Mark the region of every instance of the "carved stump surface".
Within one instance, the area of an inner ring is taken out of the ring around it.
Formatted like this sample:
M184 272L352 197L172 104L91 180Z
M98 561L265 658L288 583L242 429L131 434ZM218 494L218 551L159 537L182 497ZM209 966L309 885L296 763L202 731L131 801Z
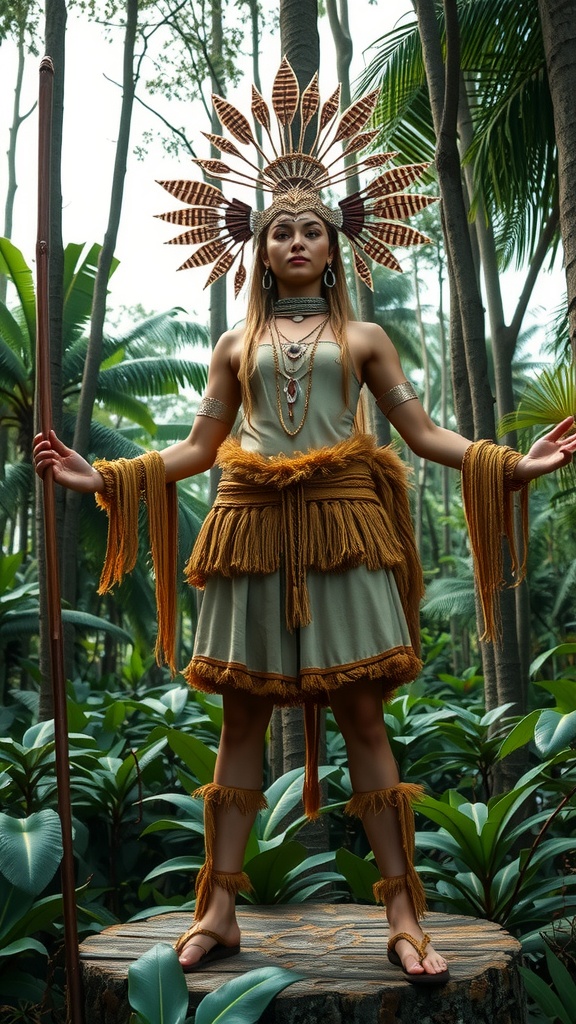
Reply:
M303 973L305 979L288 987L276 998L261 1018L262 1024L526 1024L525 999L517 966L522 962L520 944L497 924L480 919L435 913L427 915L424 928L450 964L451 983L439 988L418 987L407 982L400 970L389 963L386 956L387 928L382 908L347 904L305 903L261 907L247 906L237 908L242 935L242 950L239 956L209 965L205 971L187 975L191 1015L204 995L233 977L259 967L277 965ZM139 922L113 926L83 941L80 951L86 1010L86 1024L128 1024L127 973L131 963L158 942L172 943L190 924L190 915L175 912Z

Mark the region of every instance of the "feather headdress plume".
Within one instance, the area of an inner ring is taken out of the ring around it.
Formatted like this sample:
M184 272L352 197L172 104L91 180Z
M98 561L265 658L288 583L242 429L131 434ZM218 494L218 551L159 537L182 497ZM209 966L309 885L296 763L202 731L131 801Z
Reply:
M271 103L276 122L276 141L273 136L270 108L260 93L253 85L251 111L254 122L261 126L271 147L272 157L263 150L247 118L227 100L213 94L212 101L222 126L235 141L220 135L202 133L220 153L241 163L241 168L219 159L198 159L194 161L206 175L263 192L271 198L271 204L262 212L237 199L228 200L219 188L205 182L175 180L158 183L187 206L158 217L186 229L169 243L199 246L179 269L212 265L206 287L228 272L236 260L240 260L235 276L236 296L247 279L243 259L246 243L259 235L281 211L294 215L311 209L349 238L358 275L371 288L372 276L362 254L393 270L402 271L389 246L407 246L431 241L425 235L399 222L436 200L429 196L403 192L429 165L424 163L392 167L376 176L368 185L341 200L333 210L322 201L321 190L343 183L359 169L379 169L398 155L394 153L372 153L348 166L345 157L359 153L374 140L379 131L365 128L376 106L378 89L355 101L338 119L340 87L321 105L317 72L301 94L291 63L284 57L273 83ZM311 146L304 152L305 131L316 115L318 128ZM252 147L262 160L262 167L241 152L236 143ZM297 114L299 126L297 133L293 129ZM331 150L338 145L338 153L334 157Z

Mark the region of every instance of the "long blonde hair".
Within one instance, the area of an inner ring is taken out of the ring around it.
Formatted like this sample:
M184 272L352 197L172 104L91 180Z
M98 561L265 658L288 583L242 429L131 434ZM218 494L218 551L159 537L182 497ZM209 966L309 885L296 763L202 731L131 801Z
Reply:
M268 228L260 236L254 259L251 276L248 304L239 374L244 414L249 422L252 410L252 397L250 389L250 380L255 370L258 344L267 325L273 316L273 307L278 295L276 283L272 275L272 287L268 291L261 286L266 267L264 260ZM336 281L334 288L328 288L322 282L322 296L328 300L330 323L341 352L344 404L348 404L348 389L350 359L347 340L346 325L354 317L347 286L344 267L338 243L338 231L331 225L325 222L332 254L332 268Z

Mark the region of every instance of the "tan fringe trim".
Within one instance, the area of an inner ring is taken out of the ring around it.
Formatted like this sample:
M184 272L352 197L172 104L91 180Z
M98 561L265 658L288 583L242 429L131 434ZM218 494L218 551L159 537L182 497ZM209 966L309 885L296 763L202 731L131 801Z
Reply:
M225 471L214 506L205 520L185 571L190 584L203 589L208 577L216 573L226 577L276 572L282 565L287 578L286 619L289 631L309 623L310 613L306 576L309 570L324 572L342 571L364 564L371 570L384 569L393 570L405 610L415 651L419 649L419 605L423 592L422 572L415 546L406 487L406 470L396 454L389 449L377 449L373 437L357 435L338 444L293 457L277 456L269 459L241 449L237 441L229 437L219 448L218 461Z
M373 894L374 898L377 903L385 906L389 899L403 891L407 886L407 881L406 874L398 876L394 876L380 880L373 885Z
M166 484L164 463L159 453L152 451L135 459L121 459L110 462L98 459L94 464L104 479L105 489L104 494L96 494L96 503L107 512L109 523L106 555L97 593L103 594L122 581L124 574L133 570L138 554L138 516L141 496L147 503L150 542L155 578L158 627L155 654L158 663L166 662L174 675L176 670L175 663L176 589L178 511L175 484Z
M201 919L207 911L214 886L217 885L234 895L241 891L251 891L250 878L243 872L228 873L219 871L214 867L213 856L216 833L215 810L219 807L230 808L235 805L244 816L265 808L268 804L262 791L233 787L227 787L214 783L209 783L194 791L193 797L204 799L204 816L206 860L197 877L195 889L196 893L195 920Z
M194 920L201 920L208 909L213 891L215 886L225 889L229 894L236 896L240 891L250 892L252 887L249 877L244 872L232 873L217 872L210 869L207 863L199 870L195 885L196 899Z
M518 555L514 533L513 510L513 490L517 489L512 480L514 469L523 456L513 450L486 440L481 440L470 445L465 453L462 466L462 495L470 539L478 588L486 628L481 639L489 642L501 638L502 628L498 592L506 586L503 567L502 536L506 537L509 545L514 581L511 585L516 586L525 578L528 534L528 487L521 488L521 535L522 557Z
M194 656L183 674L190 686L205 692L220 693L230 686L261 696L273 696L278 705L296 706L312 700L322 704L329 704L331 692L361 679L382 680L383 699L389 700L397 687L416 678L421 670L422 664L410 648L396 648L375 657L344 666L321 669L303 670L298 679L284 676L257 672L239 664L221 662L205 656Z
M410 896L417 919L421 919L426 913L426 899L422 883L414 865L415 844L414 839L414 817L412 803L422 796L424 791L422 786L408 783L399 783L395 786L380 790L354 794L345 809L345 813L361 818L368 814L377 815L387 808L396 808L400 828L402 845L406 860L405 884ZM392 890L397 883L398 876L393 876ZM389 892L388 896L394 893Z

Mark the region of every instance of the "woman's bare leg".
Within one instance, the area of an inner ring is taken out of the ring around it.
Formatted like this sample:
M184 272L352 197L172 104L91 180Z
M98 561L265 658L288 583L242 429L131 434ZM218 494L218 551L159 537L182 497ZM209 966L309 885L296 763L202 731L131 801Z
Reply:
M273 700L253 696L236 690L228 690L223 697L223 723L215 771L214 780L219 786L256 791L262 788L264 738L273 708ZM242 872L245 848L256 813L243 814L237 805L228 805L215 808L215 835L212 854L215 871L226 873ZM227 944L234 945L240 941L240 933L235 914L235 896L216 884L212 890L207 910L194 923L221 936ZM180 951L179 958L184 967L193 965L203 957L203 950L210 950L216 941L202 934L200 946L191 941Z
M332 710L346 743L352 787L355 793L367 793L387 789L398 785L399 777L397 768L389 743L383 718L381 687L373 681L366 681L339 689L331 695ZM376 813L367 812L362 818L364 828L374 854L381 875L386 878L404 875L407 867L398 814L395 808L387 807ZM386 908L391 934L405 931L420 941L423 936L408 890L404 888L398 893L388 897ZM446 961L429 946L421 966L413 948L407 941L401 939L395 948L404 966L410 973L438 973L446 969Z

